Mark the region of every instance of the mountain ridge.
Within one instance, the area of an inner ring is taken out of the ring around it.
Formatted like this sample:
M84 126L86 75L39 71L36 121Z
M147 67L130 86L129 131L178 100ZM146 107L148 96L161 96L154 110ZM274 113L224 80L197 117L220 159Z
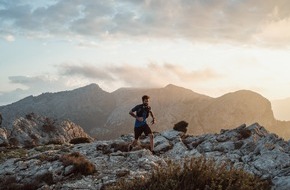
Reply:
M137 104L141 104L141 97L145 94L151 96L151 106L157 119L157 123L152 129L165 130L172 127L177 122L184 120L189 123L189 133L196 134L201 134L209 132L216 132L223 128L228 129L241 123L249 124L257 122L283 137L290 138L289 122L282 123L274 118L270 101L261 95L253 91L247 90L241 90L234 92L227 93L219 97L215 98L206 95L200 94L188 89L171 84L169 84L162 88L120 88L112 92L106 92L98 85L92 82L92 84L69 91L64 91L53 93L44 93L36 97L30 96L9 105L0 107L0 111L3 115L3 126L9 127L14 119L22 115L33 112L50 117L62 119L69 119L83 128L89 135L102 139L109 139L132 131L133 123L134 119L127 113ZM281 133L280 129L285 129L287 132Z

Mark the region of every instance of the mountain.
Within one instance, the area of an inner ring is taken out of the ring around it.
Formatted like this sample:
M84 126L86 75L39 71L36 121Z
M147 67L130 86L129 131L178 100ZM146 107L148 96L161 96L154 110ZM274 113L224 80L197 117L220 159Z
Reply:
M134 120L128 113L134 106L142 102L141 98L145 93L151 97L150 104L157 120L156 124L152 126L152 131L162 131L171 128L178 122L183 120L189 123L188 128L189 133L197 135L212 132L217 132L221 129L229 129L241 123L248 124L258 122L269 130L274 132L285 138L289 138L290 134L289 123L277 121L274 117L271 107L271 102L259 94L251 91L245 90L229 93L217 98L213 98L208 96L196 93L191 90L170 84L162 88L121 88L111 93L105 92L97 84L93 84L74 90L55 93L47 93L34 97L31 96L9 105L0 107L4 119L2 125L8 128L12 125L13 120L18 117L32 112L59 119L68 119L84 128L84 130L92 136L101 139L108 139L115 138L122 134L133 133Z
M110 184L112 185L119 181L128 182L135 179L138 183L150 178L153 171L174 170L169 163L181 164L180 168L184 168L185 164L191 164L194 162L187 162L193 159L197 164L193 164L193 172L197 172L196 167L200 168L201 172L202 178L210 177L212 182L213 178L214 169L206 167L201 164L206 160L214 160L216 166L229 169L232 175L236 175L231 168L242 170L248 173L245 177L252 175L271 182L271 189L280 190L290 189L290 177L289 179L290 167L289 163L290 157L290 142L285 141L277 135L270 133L263 127L257 123L247 126L244 124L236 128L229 130L223 130L219 133L196 136L188 135L178 131L172 130L163 131L154 135L155 149L155 156L149 150L141 148L149 145L149 138L141 139L140 146L136 146L132 151L128 152L127 146L134 138L132 134L126 134L121 136L116 139L103 141L98 140L91 143L78 144L74 145L70 144L63 144L42 146L29 149L10 149L2 150L0 160L0 185L1 189L94 189L98 190L105 189ZM169 174L166 176L157 176L161 180L172 180ZM222 183L232 183L237 185L235 180L225 179ZM243 181L240 189L244 189L248 182ZM186 184L191 186L192 180L188 180ZM176 181L167 181L167 184L172 184ZM177 177L184 182L186 178ZM222 175L219 179L223 179ZM204 189L212 189L208 187Z
M141 97L145 94L150 95L150 103L152 110L154 114L157 119L157 124L151 127L154 130L161 131L172 127L176 123L183 119L186 120L190 118L192 114L188 111L194 106L204 100L212 99L210 97L196 93L190 90L170 84L163 88L143 89L138 89L132 88L128 89L120 89L111 93L115 97L116 103L116 108L113 110L106 123L106 127L108 128L114 133L118 132L118 134L132 132L134 120L128 113L135 105L142 103ZM151 118L148 119L151 121Z
M286 99L273 100L271 101L273 110L275 117L276 118L280 120L289 121L290 121L290 98L286 98Z
M17 102L13 103L9 105L0 107L0 112L2 112L3 120L3 126L12 127L12 123L14 119L22 116L32 112L35 113L58 119L69 119L74 122L81 126L85 131L89 133L93 128L103 126L106 121L106 119L111 112L115 106L115 101L113 97L110 93L103 91L97 84L92 84L87 86L70 91L66 91L55 93L45 93L35 97L31 96L25 98Z
M247 124L253 123L257 121L266 126L272 126L275 120L271 108L271 103L267 99L255 92L247 90L239 90L241 91L232 92L206 102L204 107L198 112L199 120L205 131L215 132L219 130L220 128L224 129L228 129L234 126L238 125L243 122ZM217 128L212 127L212 125L217 126Z

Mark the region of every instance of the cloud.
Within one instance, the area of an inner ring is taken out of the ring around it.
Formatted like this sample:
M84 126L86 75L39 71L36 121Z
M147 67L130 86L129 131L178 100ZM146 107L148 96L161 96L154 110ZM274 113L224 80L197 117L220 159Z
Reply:
M0 106L9 104L13 102L15 102L21 99L30 95L31 95L29 91L24 90L20 89L18 89L8 92L2 92L0 95Z
M35 94L39 94L45 92L55 92L57 91L66 89L68 87L66 79L62 77L51 77L47 75L40 75L38 76L12 76L8 77L10 83L22 85L24 87L23 91L28 92L30 92L30 95Z
M20 84L28 85L32 83L36 84L35 83L43 82L45 80L41 79L43 78L38 76L34 77L20 76L10 76L9 79L11 83Z
M17 34L21 33L32 36L42 36L55 35L76 37L76 36L100 38L114 37L167 38L184 38L195 42L198 41L214 43L225 42L241 44L263 42L258 44L266 45L279 37L279 29L289 31L285 25L289 25L290 14L289 9L290 5L290 1L284 0L274 1L270 0L262 1L240 1L232 0L210 1L199 0L195 1L189 0L178 1L150 0L142 1L136 0L114 1L96 1L92 0L84 1L76 0L72 1L56 0L52 3L42 4L33 2L25 4L19 1L4 1L0 2L0 28L5 28L12 34ZM278 40L277 45L282 46L289 44L289 36L283 35L285 40ZM274 30L275 26L279 27Z
M1 92L0 97L0 105L5 105L14 102L31 95L38 95L45 92L55 92L64 90L68 89L68 86L66 85L66 81L61 78L53 78L46 76L42 75L44 76L38 75L40 76L10 76L9 79L10 83L21 85L22 87L12 91L6 92Z
M43 75L33 76L10 76L9 79L10 83L20 85L23 87L9 92L1 92L0 97L0 105L2 105L14 102L31 95L38 95L47 92L55 92L74 89L92 83L96 83L102 86L106 90L112 91L122 87L146 87L150 88L155 87L162 87L170 83L183 86L188 86L218 79L222 77L214 71L209 69L191 71L179 66L167 63L163 64L150 63L143 66L138 66L126 64L122 65L111 65L102 67L98 67L90 64L69 64L65 63L57 66L59 72L58 76Z
M78 65L72 65L66 64L58 66L61 74L69 77L80 76L91 79L96 80L100 80L105 81L109 83L120 83L125 86L140 87L148 87L161 86L165 85L169 83L178 83L182 82L191 83L198 83L204 81L213 80L222 77L217 73L210 69L199 70L193 71L189 71L182 67L167 63L162 65L154 63L150 63L143 66L138 66L126 64L121 65L113 65L107 66L100 68L93 65L86 64Z
M282 44L284 44L289 47L290 41L290 16L289 18L276 21L268 22L263 25L260 33L255 36L256 37L258 42L275 47L279 47Z
M6 41L10 42L14 42L15 41L15 37L12 35L7 35L3 37Z
M83 76L87 78L99 79L103 80L110 81L114 80L112 76L107 71L102 68L98 68L94 66L86 64L80 65L73 65L67 64L63 64L58 67L61 74L62 75L71 76L76 75Z

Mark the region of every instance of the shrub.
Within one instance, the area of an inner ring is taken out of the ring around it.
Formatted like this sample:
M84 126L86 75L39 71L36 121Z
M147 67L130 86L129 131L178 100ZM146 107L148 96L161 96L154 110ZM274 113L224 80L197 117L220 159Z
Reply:
M95 172L95 168L94 164L89 161L82 155L78 152L74 152L70 154L67 154L63 155L60 159L61 163L62 161L65 167L66 166L73 165L74 166L73 171L75 174L81 173L79 174L85 175L89 175L94 173Z
M45 118L44 122L42 126L42 127L44 131L45 132L47 133L54 132L56 129L55 125L54 127L55 121L49 118Z
M0 147L9 147L9 143L5 142L4 142L0 144Z
M263 181L257 177L241 170L234 169L228 165L224 165L217 167L213 161L207 161L203 158L195 159L193 158L183 164L182 168L179 164L175 164L171 162L168 163L168 167L164 168L160 168L153 172L150 178L146 180L140 181L140 179L135 179L131 181L127 181L123 179L114 185L108 186L104 188L107 190L119 190L123 189L138 190L162 190L166 189L175 190L188 190L203 189L220 190L224 189L231 190L252 190L256 189L259 190L261 189L266 190L271 189L270 183L267 181Z
M0 185L1 189L10 190L33 190L37 189L43 185L44 183L50 185L54 184L53 183L53 177L52 173L45 173L45 174L37 176L34 180L28 183L22 184L18 182L17 181L15 176L6 176L1 180Z
M19 141L15 138L13 137L9 139L9 142L12 147L16 147L19 146Z
M24 146L24 148L29 149L36 147L37 145L35 141L36 140L29 141L31 140L25 140L23 144Z
M78 137L80 138L75 138L71 140L70 141L71 144L77 144L86 143L90 143L91 141L89 138L85 137Z
M34 120L32 119L36 117L36 114L32 112L30 113L26 115L25 114L26 119L30 120Z
M49 185L52 185L54 183L53 178L53 174L50 172L46 172L48 173L45 173L36 177L36 181L43 182Z
M57 145L62 145L64 142L63 143L61 139L52 139L46 143L44 144L47 145L52 145L50 144Z
M251 136L251 131L248 129L243 129L239 132L240 134L240 139L245 139Z
M28 153L26 149L19 148L17 149L5 149L5 150L0 152L0 164L3 160L4 161L11 158L23 158L27 157L27 153Z
M173 128L174 130L179 131L186 133L187 132L187 128L188 124L186 121L181 121L177 123L176 123Z

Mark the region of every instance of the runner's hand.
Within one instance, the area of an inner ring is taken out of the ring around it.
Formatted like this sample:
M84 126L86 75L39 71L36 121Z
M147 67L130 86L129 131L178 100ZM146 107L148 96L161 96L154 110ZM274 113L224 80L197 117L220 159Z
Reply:
M155 120L154 118L151 122L151 124L155 124Z

